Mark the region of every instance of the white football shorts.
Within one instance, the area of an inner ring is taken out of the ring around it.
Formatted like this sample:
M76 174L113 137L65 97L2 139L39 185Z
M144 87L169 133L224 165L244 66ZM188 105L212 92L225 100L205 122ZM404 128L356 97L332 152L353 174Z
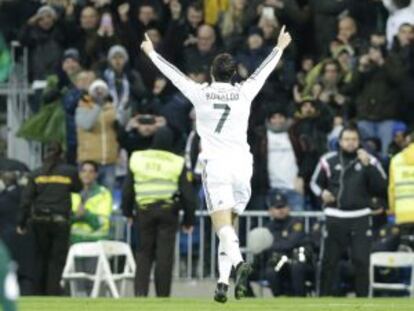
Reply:
M239 215L243 213L250 199L251 193L251 181L253 165L252 160L247 160L241 161L237 159L229 159L229 161L209 160L203 161L203 170L202 177L207 209L210 214L214 212L229 209L234 213Z

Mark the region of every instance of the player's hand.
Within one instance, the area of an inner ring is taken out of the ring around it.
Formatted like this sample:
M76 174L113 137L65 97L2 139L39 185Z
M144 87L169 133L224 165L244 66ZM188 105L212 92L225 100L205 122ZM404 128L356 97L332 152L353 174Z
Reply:
M154 47L152 42L149 37L147 33L145 33L145 37L141 44L141 48L147 55L151 52L154 51Z
M283 50L284 49L291 43L292 39L292 38L289 32L285 32L285 25L284 25L281 30L279 34L277 45L278 48Z

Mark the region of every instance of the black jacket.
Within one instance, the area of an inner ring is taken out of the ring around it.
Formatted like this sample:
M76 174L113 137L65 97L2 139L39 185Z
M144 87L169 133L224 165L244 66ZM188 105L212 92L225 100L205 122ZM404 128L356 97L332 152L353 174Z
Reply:
M271 220L266 226L272 234L274 238L274 242L269 251L278 253L283 254L288 254L303 243L305 235L303 224L301 221L296 219L289 216L285 219L281 220Z
M356 155L345 155L341 152L331 152L322 156L316 168L311 181L311 187L316 196L320 197L323 190L327 190L331 192L337 200L333 203L328 205L329 207L347 211L360 210L372 206L372 197L383 198L387 192L387 180L386 175L379 161L373 156L370 157L370 164L364 166L358 159Z
M28 218L35 216L43 216L60 215L69 218L71 211L71 192L79 192L82 188L77 169L67 164L59 163L48 172L42 167L36 170L29 175L28 184L23 190L21 204L21 213L19 221L19 225L24 228L27 224Z

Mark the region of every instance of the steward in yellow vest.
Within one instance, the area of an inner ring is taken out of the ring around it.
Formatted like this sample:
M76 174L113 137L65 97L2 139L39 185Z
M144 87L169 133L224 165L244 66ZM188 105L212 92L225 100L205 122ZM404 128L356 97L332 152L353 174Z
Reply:
M186 233L191 233L194 222L194 214L196 202L195 193L190 182L185 178L184 158L171 152L173 139L170 131L160 127L154 137L152 146L149 150L132 152L129 163L129 171L124 183L121 207L125 216L131 219L136 215L138 220L138 228L139 246L137 257L136 295L141 296L148 296L151 268L155 262L155 285L157 297L166 297L170 295L171 287L175 240L179 219L178 213L180 208L184 210L183 228Z
M97 184L96 180L98 175L98 164L92 161L86 161L81 164L80 175L83 186L83 189L80 194L72 194L72 207L73 215L70 239L72 243L103 240L109 238L110 221L110 217L112 210L112 193L106 188Z
M411 135L411 144L404 150L393 157L391 161L389 177L389 187L388 189L390 213L395 214L396 222L397 224L402 225L408 224L412 225L414 230L414 131Z

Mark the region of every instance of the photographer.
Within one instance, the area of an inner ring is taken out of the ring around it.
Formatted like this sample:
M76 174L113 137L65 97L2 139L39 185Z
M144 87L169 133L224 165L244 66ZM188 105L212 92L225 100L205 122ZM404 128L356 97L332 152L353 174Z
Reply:
M355 268L355 283L356 293L358 297L368 296L368 278L369 260L372 236L371 221L372 197L383 198L386 192L387 182L385 173L377 159L367 153L364 149L360 148L360 136L356 127L347 126L342 131L339 137L340 150L336 152L330 152L321 157L320 161L312 177L311 188L316 196L322 200L326 217L326 230L324 234L321 275L321 283L320 294L324 296L334 294L334 278L342 254L350 247L351 255L351 260Z
M295 219L290 216L290 208L287 203L286 197L280 193L275 193L270 196L269 202L269 213L272 219L266 226L274 237L274 241L271 247L268 251L269 257L265 275L266 279L269 281L271 290L274 296L284 295L301 296L305 296L305 280L307 272L307 267L304 250L301 246L305 239L305 235L303 225L301 221Z
M115 182L115 166L118 155L118 143L116 137L115 125L116 117L116 111L109 97L108 85L103 80L95 80L89 88L88 94L82 97L76 110L75 121L76 121L78 138L78 162L92 160L100 165L100 170L98 180L109 189L113 189Z
M167 126L167 122L164 117L159 115L155 110L151 108L147 109L143 108L135 116L130 119L125 129L121 128L118 128L118 137L120 144L121 148L125 149L129 155L138 150L144 150L149 149L153 141L154 136L160 128L165 128L167 132L172 130Z
M355 72L349 87L350 95L355 95L356 114L358 121L358 126L363 139L375 137L380 139L382 144L382 156L386 155L388 147L392 140L392 132L394 120L398 119L400 109L399 105L401 98L399 89L404 77L403 65L400 59L396 57L390 56L386 59L383 52L380 48L371 46L367 54L360 57L358 69Z

